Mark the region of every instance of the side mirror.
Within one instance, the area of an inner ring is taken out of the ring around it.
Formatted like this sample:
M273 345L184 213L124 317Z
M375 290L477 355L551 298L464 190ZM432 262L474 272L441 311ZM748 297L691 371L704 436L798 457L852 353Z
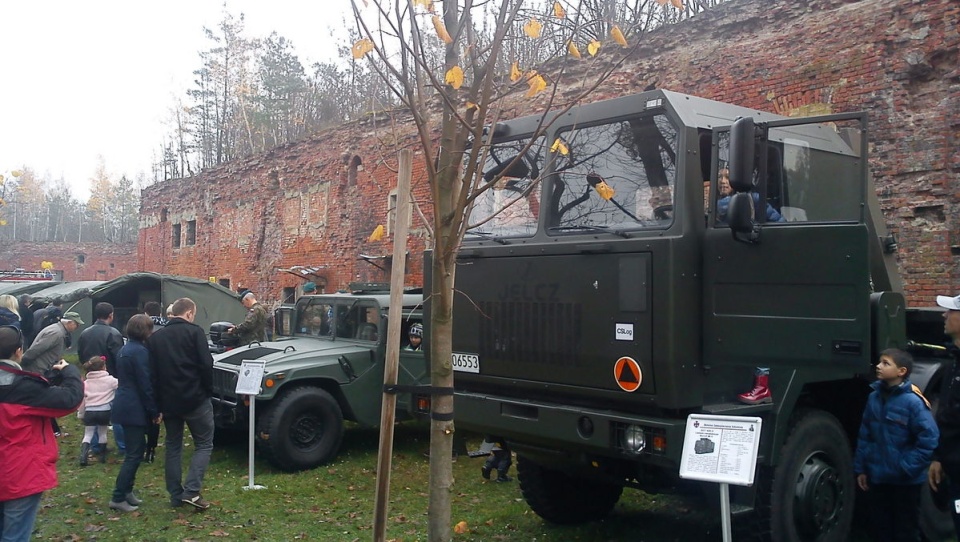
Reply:
M730 130L730 149L729 178L731 186L735 192L746 192L754 189L753 177L755 158L755 145L756 137L755 123L751 117L741 117L734 122Z
M727 214L727 220L733 236L736 240L749 243L757 243L759 239L759 229L754 220L754 201L750 192L737 192L731 197Z

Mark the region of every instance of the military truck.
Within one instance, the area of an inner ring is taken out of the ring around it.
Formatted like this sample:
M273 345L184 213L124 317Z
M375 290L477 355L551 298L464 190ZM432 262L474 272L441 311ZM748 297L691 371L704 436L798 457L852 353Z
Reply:
M341 445L345 419L366 426L378 426L380 422L386 349L387 319L390 296L375 285L358 285L358 290L347 293L302 296L293 307L281 308L275 318L276 340L242 346L214 355L214 401L217 427L242 430L248 426L248 397L238 397L235 391L242 360L262 360L267 364L256 406L256 448L276 467L289 471L313 468L335 458ZM419 291L403 294L400 361L398 386L412 386L429 383L429 375L422 351L405 351L409 326L422 322L422 295ZM397 394L397 420L411 419L429 411L429 397L406 391Z
M930 341L943 336L940 314L906 308L895 263L896 241L885 229L867 163L867 117L863 112L793 119L660 89L572 108L562 114L530 116L488 128L492 144L483 168L486 180L513 189L512 195L492 193L478 198L470 222L482 224L468 232L458 257L452 363L456 372L455 417L458 428L501 436L517 454L520 487L527 504L544 519L559 524L593 521L609 514L626 486L651 492L701 490L717 504L717 485L678 479L687 415L697 413L759 417L763 419L756 483L730 489L740 539L847 541L854 509L853 444L880 350L908 346L906 328ZM737 395L752 388L756 367L769 368L772 403L740 404ZM941 361L931 348L913 374L920 388L936 389ZM719 198L718 171L729 168L734 196ZM497 206L512 202L522 210L495 215Z

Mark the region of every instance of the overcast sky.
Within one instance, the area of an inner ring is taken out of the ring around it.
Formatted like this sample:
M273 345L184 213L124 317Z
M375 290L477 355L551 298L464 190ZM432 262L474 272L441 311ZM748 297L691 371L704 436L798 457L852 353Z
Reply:
M104 157L109 174L135 178L141 170L150 176L150 166L168 129L165 123L176 98L185 98L185 91L192 83L192 72L200 66L199 52L214 45L204 37L203 27L215 29L223 17L223 0L85 0L0 0L0 175L25 166L54 179L65 178L76 198L85 202L89 195L89 180L96 168L98 154ZM314 62L334 60L338 40L346 42L345 34L331 38L331 28L343 29L342 16L349 13L349 0L226 0L226 9L235 16L244 13L247 38L260 38L274 31L290 40L306 69Z

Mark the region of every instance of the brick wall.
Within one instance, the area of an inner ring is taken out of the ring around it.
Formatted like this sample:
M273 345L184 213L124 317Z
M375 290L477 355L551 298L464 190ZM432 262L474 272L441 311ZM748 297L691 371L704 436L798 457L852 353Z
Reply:
M648 34L639 50L592 97L601 100L654 86L788 115L802 115L863 110L870 112L871 166L889 228L899 236L901 268L910 304L930 304L935 294L960 290L960 218L960 152L960 69L958 65L960 3L955 0L734 0L689 21ZM388 272L358 258L360 254L379 256L391 253L391 236L372 244L365 240L377 224L386 224L389 192L396 184L396 147L416 145L407 123L372 117L248 159L237 161L191 178L160 183L144 190L139 245L140 269L230 280L230 287L254 287L268 299L278 298L282 287L298 285L302 282L275 269L295 265L322 265L328 292L354 281L388 281ZM428 241L420 218L414 213L406 284L419 285L422 280L422 252ZM414 189L416 199L427 202L427 188L415 164ZM518 103L507 117L536 112L537 102ZM195 244L185 244L187 223L196 220ZM173 248L173 225L181 224L180 248ZM388 271L389 261L376 263Z
M27 271L35 271L40 269L41 262L48 261L54 264L54 269L63 272L63 281L110 280L127 273L138 271L136 246L131 244L69 243L6 243L0 244L0 268L7 270L22 268Z

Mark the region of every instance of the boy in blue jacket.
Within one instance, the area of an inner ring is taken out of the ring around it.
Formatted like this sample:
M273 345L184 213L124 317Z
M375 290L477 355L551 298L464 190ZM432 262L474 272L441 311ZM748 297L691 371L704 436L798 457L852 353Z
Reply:
M889 349L882 352L876 370L878 381L872 384L873 391L868 398L859 433L854 464L858 487L867 493L875 541L919 541L919 507L922 484L926 481L926 472L939 439L939 432L930 411L929 403L911 383L908 378L913 365L912 356L898 349Z

